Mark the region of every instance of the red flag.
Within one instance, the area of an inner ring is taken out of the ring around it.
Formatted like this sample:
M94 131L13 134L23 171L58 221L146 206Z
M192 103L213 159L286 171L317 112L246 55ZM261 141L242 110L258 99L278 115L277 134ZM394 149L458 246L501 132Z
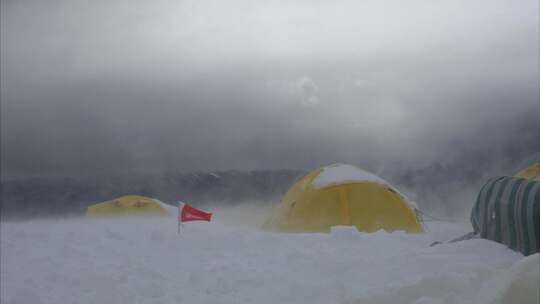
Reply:
M180 222L197 221L210 221L212 216L212 213L205 212L196 208L192 207L191 205L187 204L184 203L180 212L179 219Z

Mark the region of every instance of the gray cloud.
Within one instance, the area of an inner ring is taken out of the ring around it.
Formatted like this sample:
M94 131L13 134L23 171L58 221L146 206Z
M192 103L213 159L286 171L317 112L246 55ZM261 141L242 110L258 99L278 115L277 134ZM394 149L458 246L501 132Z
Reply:
M307 168L339 161L359 164L375 171L394 163L421 165L436 162L466 166L480 163L511 166L539 149L539 107L538 1L456 1L438 4L431 1L337 1L301 1L292 3L279 1L158 1L150 3L141 1L3 1L2 6L1 176L52 175L81 175L107 172L273 168Z

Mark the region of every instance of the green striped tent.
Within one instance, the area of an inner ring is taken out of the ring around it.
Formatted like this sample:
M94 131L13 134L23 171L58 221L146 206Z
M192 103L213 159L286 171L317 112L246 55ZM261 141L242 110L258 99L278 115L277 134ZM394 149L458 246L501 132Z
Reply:
M479 194L471 213L471 222L475 232L483 238L489 239L506 245L511 248L524 254L529 255L540 251L540 182L522 178L510 177L498 177L489 180L482 188Z

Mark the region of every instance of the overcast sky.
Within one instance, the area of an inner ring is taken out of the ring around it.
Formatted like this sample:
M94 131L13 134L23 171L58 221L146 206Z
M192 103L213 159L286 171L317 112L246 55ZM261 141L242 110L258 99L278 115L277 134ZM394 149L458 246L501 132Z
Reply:
M427 1L246 1L129 1L1 1L1 159L2 177L41 175L78 175L140 171L198 171L288 168L305 169L336 162L353 163L373 170L391 163L418 165L437 162L470 161L485 157L495 163L500 157L521 158L539 150L539 1Z

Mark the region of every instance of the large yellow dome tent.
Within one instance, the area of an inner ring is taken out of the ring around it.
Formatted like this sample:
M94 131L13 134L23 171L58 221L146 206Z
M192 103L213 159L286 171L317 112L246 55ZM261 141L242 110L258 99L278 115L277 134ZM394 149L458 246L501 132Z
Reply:
M374 175L351 165L336 164L317 169L309 173L296 182L284 196L280 204L275 208L274 212L263 225L262 229L285 232L329 232L332 226L355 226L359 231L372 232L382 229L389 231L403 230L412 233L418 233L423 232L423 227L412 203L408 201L406 197L393 188L389 183Z
M87 209L86 215L96 217L125 216L132 216L136 215L141 216L145 215L160 216L168 215L169 213L165 206L157 200L142 196L134 195L127 195L108 201L107 201L90 206Z
M514 176L524 178L535 181L540 181L540 162L535 164L531 165L520 171Z

